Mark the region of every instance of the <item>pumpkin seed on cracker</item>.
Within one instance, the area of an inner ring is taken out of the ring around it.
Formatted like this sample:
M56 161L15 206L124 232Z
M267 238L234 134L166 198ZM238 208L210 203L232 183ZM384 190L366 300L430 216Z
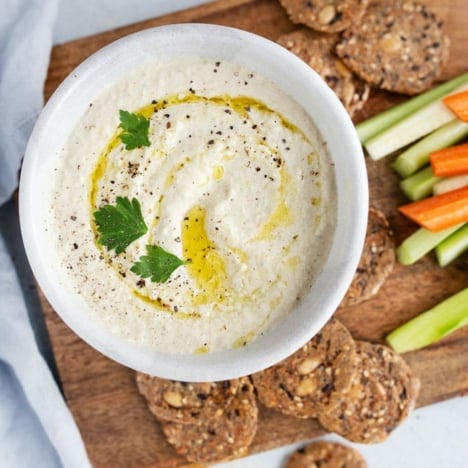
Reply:
M425 5L401 0L381 0L368 6L362 21L343 32L342 37L336 48L337 53L348 67L364 80L376 87L391 91L412 95L428 89L440 75L449 54L449 40L443 29L442 23Z
M319 74L341 101L351 116L363 107L368 98L370 90L369 85L359 78L338 58L334 52L335 47L339 39L339 34L324 34L312 31L306 28L302 28L295 31L283 35L278 38L277 42L300 58Z
M288 459L285 468L316 468L320 467L327 468L366 468L367 464L361 455L354 449L348 446L339 443L323 441L318 441L307 445L295 451Z
M169 443L174 446L178 453L186 457L189 462L196 463L210 463L223 461L245 455L256 433L257 428L258 412L254 390L249 378L241 378L238 391L229 404L212 418L200 418L197 424L182 424L173 422L161 421L162 429Z
M278 364L252 375L252 380L256 389L259 400L266 406L296 417L303 418L315 417L321 412L330 410L340 403L340 394L350 386L355 373L355 343L347 328L335 319L331 319L318 334L296 352Z
M401 356L386 346L361 341L357 341L356 346L358 367L351 386L342 392L339 405L330 411L319 413L318 418L323 427L340 435L351 441L361 443L372 443L383 442L388 436L408 415L413 408L419 391L419 380L414 377L410 369Z
M139 391L145 398L152 413L159 419L187 424L196 424L203 418L209 418L225 408L235 396L239 386L239 379L216 382L206 382L196 383L168 380L137 372L136 380Z
M307 1L301 0L280 0L280 2L287 12L290 18L293 23L305 25L317 31L332 33L342 31L361 19L367 6L369 0L311 0Z

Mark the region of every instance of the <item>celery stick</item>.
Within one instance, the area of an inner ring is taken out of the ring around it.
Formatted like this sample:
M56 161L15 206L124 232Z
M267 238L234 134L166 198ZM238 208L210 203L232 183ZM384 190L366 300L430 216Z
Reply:
M468 174L463 174L465 175L460 175L443 178L434 184L433 189L433 194L436 195L444 193L464 187L468 185Z
M388 155L402 148L428 134L454 119L455 115L440 99L431 103L398 122L391 127L372 138L367 141L364 146L372 159L376 160ZM460 92L468 89L468 84L456 89L455 92Z
M404 265L411 265L420 259L440 243L463 225L463 223L438 232L433 232L424 228L420 228L402 242L402 243L396 250L398 261Z
M439 264L442 268L447 265L468 249L468 224L465 225L453 233L447 238L436 246L435 251Z
M437 305L414 318L401 326L389 334L386 338L391 347L396 351L401 353L421 348L434 343L468 323L468 288L465 288Z
M412 201L416 201L426 197L432 194L434 184L442 178L433 175L432 168L428 166L408 178L404 179L400 182L400 187L404 194Z
M434 151L451 146L452 145L468 135L468 123L462 121L458 119L454 120L444 125L416 143L399 155L391 166L403 177L407 177L411 175L419 169L426 165L429 161L429 154Z
M360 139L361 143L365 143L372 137L383 131L402 119L432 102L450 93L457 88L468 82L468 72L461 75L434 88L389 109L360 123L356 126L356 130Z

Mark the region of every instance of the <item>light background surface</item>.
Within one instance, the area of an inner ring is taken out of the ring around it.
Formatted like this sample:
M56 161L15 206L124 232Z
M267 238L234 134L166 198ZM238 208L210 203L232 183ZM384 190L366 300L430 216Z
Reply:
M468 397L463 397L430 406L416 411L382 444L370 446L351 444L363 454L370 468L468 468ZM54 43L61 43L107 30L137 22L179 10L209 2L205 0L61 0L54 38ZM299 443L217 466L225 468L278 468L283 466L285 458L296 448L304 444ZM349 444L336 436L327 436L326 439L337 440Z

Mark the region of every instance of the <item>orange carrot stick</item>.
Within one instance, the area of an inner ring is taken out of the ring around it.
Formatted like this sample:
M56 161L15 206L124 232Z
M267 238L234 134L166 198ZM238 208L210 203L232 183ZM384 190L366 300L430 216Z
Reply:
M434 175L442 177L464 174L468 174L468 143L443 149L430 153L429 157Z
M468 89L467 91L463 91L444 97L443 101L448 108L457 115L458 118L468 123Z
M463 222L468 222L468 187L462 187L462 188L405 205L399 208L400 212L421 226L429 230L434 232L442 230Z

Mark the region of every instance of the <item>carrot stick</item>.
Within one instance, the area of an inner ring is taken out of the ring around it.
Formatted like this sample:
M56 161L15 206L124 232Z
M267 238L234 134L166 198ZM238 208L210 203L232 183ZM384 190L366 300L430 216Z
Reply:
M464 174L468 173L468 143L459 145L443 149L430 153L429 158L434 175L441 177Z
M461 92L450 95L443 98L443 101L448 108L457 115L458 118L468 123L468 91L461 91Z
M439 195L431 197L399 207L400 212L421 226L433 232L437 232L463 222L468 222L468 186Z

